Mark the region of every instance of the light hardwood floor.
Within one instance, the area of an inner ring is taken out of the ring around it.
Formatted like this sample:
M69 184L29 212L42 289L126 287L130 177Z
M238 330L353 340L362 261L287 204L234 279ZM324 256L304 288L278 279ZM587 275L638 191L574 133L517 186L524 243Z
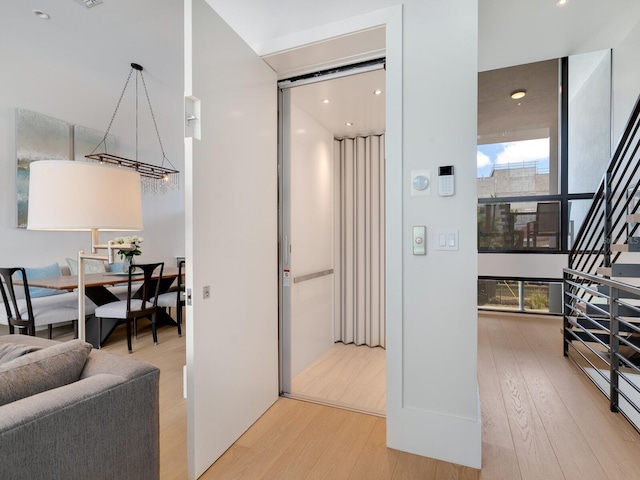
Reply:
M385 447L385 420L378 417L290 399L280 399L200 478L222 480L286 479L415 480L477 479L488 480L608 479L627 480L640 478L640 436L622 416L609 412L607 400L571 362L562 356L561 318L555 317L481 313L478 322L478 372L483 424L483 469L479 471L389 449ZM182 365L184 361L184 338L178 339L175 329L161 328L158 346L153 347L148 329L142 330L134 346L134 356L161 367L161 472L163 480L186 479L186 407L182 395ZM118 332L105 349L126 356L124 336ZM59 341L70 337L69 332L58 336Z
M384 416L386 412L386 399L385 350L380 347L357 346L349 344L336 343L332 348L296 376L292 382L291 394L293 398L317 402L377 415Z

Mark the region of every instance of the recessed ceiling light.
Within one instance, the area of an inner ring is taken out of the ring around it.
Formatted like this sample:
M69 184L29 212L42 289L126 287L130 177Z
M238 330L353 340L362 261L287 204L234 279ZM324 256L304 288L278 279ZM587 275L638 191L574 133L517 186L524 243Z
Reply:
M345 125L348 126L352 126L355 125L351 122L346 122Z
M330 100L328 99L324 99L323 98L322 103L326 104L330 103Z
M382 90L378 90L380 89L376 90L373 92L375 96L376 95L381 95L383 93Z
M75 2L86 7L87 8L91 8L95 6L103 3L102 0L75 0Z
M32 13L38 17L46 20L50 19L50 15L43 11L41 10L35 9L31 11L33 12Z
M510 96L511 96L512 99L517 100L524 98L526 94L526 90L522 89L518 89L520 90L513 91Z
M567 4L569 0L556 0L556 6L562 6Z

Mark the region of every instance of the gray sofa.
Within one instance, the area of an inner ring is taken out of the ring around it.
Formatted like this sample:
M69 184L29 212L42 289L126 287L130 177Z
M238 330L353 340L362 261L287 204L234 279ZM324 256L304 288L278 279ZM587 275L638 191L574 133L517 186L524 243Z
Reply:
M142 480L159 478L159 369L147 363L91 349L90 344L77 340L63 343L24 335L0 335L0 354L5 353L0 361L0 393L0 429L0 479L66 479L115 479ZM29 394L28 389L38 388L39 384L57 382L64 384L38 393ZM28 396L15 400L10 395L23 395L26 387ZM31 346L41 348L30 353Z

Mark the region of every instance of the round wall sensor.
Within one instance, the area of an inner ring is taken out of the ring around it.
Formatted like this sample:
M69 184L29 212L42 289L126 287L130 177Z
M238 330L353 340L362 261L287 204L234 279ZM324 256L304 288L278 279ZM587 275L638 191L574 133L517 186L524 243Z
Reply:
M422 175L419 175L413 178L413 185L414 189L421 191L425 190L428 186L429 184L429 180L426 176Z

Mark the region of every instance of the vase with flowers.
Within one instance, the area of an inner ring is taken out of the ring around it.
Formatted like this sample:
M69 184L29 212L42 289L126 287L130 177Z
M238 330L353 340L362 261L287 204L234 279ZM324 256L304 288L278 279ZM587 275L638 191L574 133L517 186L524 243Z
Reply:
M118 250L118 254L123 261L123 272L129 272L130 266L135 264L134 260L135 256L141 255L141 245L143 241L143 237L135 236L116 237L113 241L115 245L131 245L133 249Z

